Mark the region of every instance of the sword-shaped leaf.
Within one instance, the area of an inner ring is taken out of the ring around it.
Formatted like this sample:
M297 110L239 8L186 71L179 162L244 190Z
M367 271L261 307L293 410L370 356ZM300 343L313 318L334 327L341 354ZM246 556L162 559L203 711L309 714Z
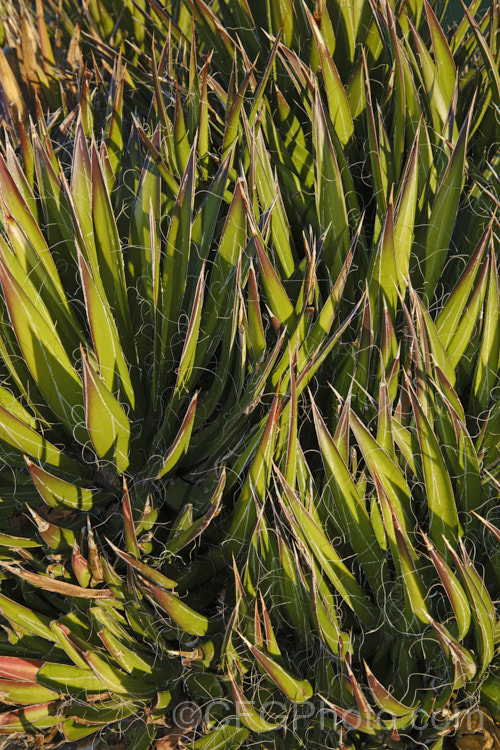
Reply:
M379 730L379 724L373 719L368 719L364 717L357 712L345 709L331 702L321 694L321 698L327 706L329 706L339 717L343 721L353 729L371 735L377 734Z
M380 586L380 572L383 556L378 546L368 514L363 500L359 495L350 473L340 454L338 449L324 422L314 401L311 396L314 422L325 470L326 476L335 499L336 507L340 517L343 530L350 544L355 551L374 591Z
M0 260L0 280L11 321L25 360L35 381L55 414L62 420L71 433L77 428L78 408L82 403L82 384L62 344L54 322L42 307L34 303Z
M475 287L475 283L491 234L492 223L490 223L478 243L459 279L435 321L436 328L447 350L456 332L457 327L466 307L471 292Z
M418 157L420 133L420 128L418 128L412 146L396 199L396 217L394 229L394 244L398 286L402 294L406 287L409 277L409 267L415 232L415 219L417 203L418 171Z
M260 269L260 278L270 307L273 313L281 325L287 326L288 330L293 331L296 324L296 317L294 308L282 284L279 276L267 254L260 233L256 230L253 237L257 253L257 257Z
M209 510L193 523L189 524L185 529L179 531L163 548L166 553L176 554L182 549L200 536L210 524L212 520L220 511L221 501L226 479L226 475L225 468L223 467L216 489L210 501L210 505Z
M435 548L424 533L424 541L429 552L433 564L439 576L442 585L452 606L458 628L458 638L462 641L470 628L471 618L471 613L469 604L465 593L458 581L455 575L444 559Z
M23 631L40 637L46 640L53 642L58 641L50 629L50 618L45 615L36 612L1 594L0 595L0 614L11 623L14 627L18 626Z
M476 40L478 46L480 51L490 84L492 97L497 107L500 107L500 74L498 71L498 60L496 63L491 51L481 31L481 29L472 16L468 8L464 7L464 11Z
M127 482L125 477L123 477L122 511L123 517L123 523L125 543L128 552L136 558L140 558L140 553L133 516L133 512Z
M257 513L254 498L254 494L260 504L264 502L266 489L270 480L274 441L275 440L279 414L279 398L276 392L268 417L265 422L263 433L256 447L247 477L235 504L232 514L228 533L227 550L226 554L230 555L238 552L243 544L248 543L254 530L257 519Z
M373 184L377 206L376 225L376 229L375 238L377 238L380 227L381 216L385 216L387 209L388 184L387 175L383 172L379 145L372 102L369 73L366 61L366 53L362 47L361 58L363 65L364 82L366 103L366 114L368 135L369 151Z
M449 248L458 208L465 168L465 163L472 108L463 125L433 203L424 241L425 246L423 268L423 291L430 303L433 296L435 288L443 268Z
M455 544L459 534L459 526L458 515L452 485L438 442L429 422L411 386L409 391L413 412L415 417L426 490L426 494L429 511L429 526L431 539L443 556L448 557L444 537Z
M225 126L222 144L222 158L227 156L236 140L241 127L240 115L246 91L253 75L252 68L246 74L235 95L230 108L229 112L226 112Z
M137 676L132 677L122 670L110 664L96 651L87 650L82 653L91 670L101 682L103 688L112 692L119 696L135 697L145 699L151 698L155 692L155 685Z
M98 456L103 459L112 463L118 473L123 473L129 465L129 455L130 423L124 408L106 386L89 362L82 348L81 350L82 358L85 405L85 420L88 433Z
M203 265L201 270L194 295L191 312L190 312L188 328L185 336L184 343L177 370L177 379L174 392L174 397L180 397L184 392L188 392L193 379L196 375L196 371L193 370L195 362L203 302L205 278Z
M74 508L86 511L90 510L93 506L93 491L73 484L51 474L44 469L38 466L25 456L25 460L27 465L33 482L43 500L49 507L60 508Z
M51 443L9 411L0 405L0 440L3 444L2 449L7 458L6 445L13 449L15 455L27 454L38 461L60 469L65 472L74 476L81 476L83 467L78 462L67 455L65 451Z
M349 248L349 224L341 172L335 150L328 130L322 104L317 90L313 104L312 118L313 122L313 138L315 157L315 190L316 210L318 218L318 228L320 233L327 232L324 242L323 252L328 269L332 278L337 278L341 272L344 261L348 254Z
M424 84L424 89L428 102L431 113L433 126L437 132L442 132L446 122L451 102L451 97L448 90L444 85L448 80L440 74L433 60L427 47L418 33L414 25L410 22L410 28L413 41L418 57L418 62L417 75L421 76Z
M134 650L128 647L109 630L103 627L98 633L98 635L106 649L114 660L123 670L129 674L136 675L141 678L149 679L153 676L153 672L158 673L154 666Z
M462 317L455 329L447 346L447 351L452 365L456 368L471 339L473 332L476 327L482 312L484 298L488 287L489 265L489 257L484 264L479 274L472 294L465 309Z
M464 686L474 678L477 670L477 666L476 661L472 653L462 646L448 631L443 625L437 622L430 616L429 621L436 633L446 655L450 654L455 670L453 689L457 689Z
M141 584L145 589L147 594L169 617L181 630L192 635L203 636L213 633L220 629L221 625L216 621L208 618L195 610L178 597L155 585L141 578Z
M239 634L263 670L278 687L285 696L290 700L298 703L307 701L313 696L313 688L308 680L295 678L291 673L260 649L253 645L241 634Z
M79 695L84 691L90 693L102 693L104 687L102 683L89 668L85 669L69 664L45 662L38 670L36 677L38 683L60 692Z
M161 360L167 355L174 332L177 328L177 323L181 307L181 303L186 283L186 277L191 239L192 211L194 196L195 174L195 145L194 143L181 183L175 206L171 218L166 243L162 282L162 298L160 308L160 312L162 316L162 343Z
M85 245L88 250L90 259L96 259L95 241L92 210L93 197L92 190L91 159L83 126L80 119L76 129L70 186L72 203L78 217L78 223L81 230ZM97 265L94 270L97 272Z
M236 708L237 715L243 725L253 732L259 733L272 731L278 728L279 724L273 724L269 722L257 711L252 702L247 699L242 689L238 686L231 671L230 674L230 680L233 698Z
M49 577L17 568L1 560L0 565L11 573L25 580L29 583L46 591L62 594L63 596L90 599L113 599L115 595L108 589L91 589L85 588Z
M350 417L350 427L357 441L369 470L375 481L375 476L380 480L402 526L406 530L410 520L410 490L403 473L399 467L380 446L353 410L351 408Z
M480 349L474 377L473 390L473 398L478 410L486 409L490 403L494 386L497 382L500 360L500 329L498 323L500 315L500 295L497 268L493 251L490 255L488 288L485 302Z
M464 583L475 627L476 643L479 652L481 668L480 673L481 675L494 657L494 638L495 609L483 580L476 570L472 561L466 552L465 547L461 543L462 560L446 539L446 544Z
M445 35L441 26L430 4L426 1L424 5L431 37L434 59L436 64L437 74L444 98L446 103L451 103L454 91L457 73L455 63Z
M177 583L166 576L156 569L130 556L129 554L118 548L108 539L107 542L116 555L127 563L131 568L139 573L143 576L151 580L165 588L171 589L176 587Z
M376 251L373 255L368 271L368 284L371 309L374 320L378 320L382 306L381 301L385 299L392 321L395 317L398 291L398 280L395 249L393 204L391 192L388 202L388 206Z
M266 343L260 308L261 305L255 273L252 263L249 270L248 293L248 315L249 341L256 360L259 361L263 356L266 350Z
M0 734L5 735L12 735L19 732L24 733L27 727L35 728L40 730L55 726L59 723L59 713L61 706L61 701L56 700L32 705L9 712L0 714Z
M183 455L188 449L193 428L197 405L198 393L196 391L190 402L183 420L175 438L166 457L163 461L160 470L158 471L157 478L164 476L176 465Z
M395 698L393 694L388 691L379 681L375 676L365 661L363 661L368 681L370 691L376 703L382 711L401 717L406 716L411 717L417 709L419 705L407 706Z
M318 51L319 55L324 84L326 92L330 117L340 142L345 145L353 133L354 128L351 114L345 91L333 58L326 45L320 30L310 11L306 7L306 12Z
M280 188L275 176L269 154L261 130L259 130L252 145L255 150L255 180L260 203L264 210L271 210L271 233L276 255L276 259L280 273L285 278L289 278L295 270L295 252L293 239Z
M352 573L347 567L338 553L332 545L324 531L292 491L279 471L275 466L275 471L286 496L287 504L282 501L282 508L295 535L312 553L323 573L327 577L344 600L362 622L369 626L375 624L377 616L367 596Z

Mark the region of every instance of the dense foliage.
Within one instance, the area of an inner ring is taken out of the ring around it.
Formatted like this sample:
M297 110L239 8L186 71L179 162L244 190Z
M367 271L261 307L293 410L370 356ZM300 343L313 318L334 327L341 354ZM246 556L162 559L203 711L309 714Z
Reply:
M169 725L192 749L239 748L407 747L416 742L439 750L463 711L481 704L500 720L500 505L499 307L498 244L500 83L499 0L483 13L475 0L450 29L441 24L447 4L422 1L248 0L89 0L76 16L71 1L26 4L2 0L2 145L0 149L0 662L0 733L61 731L69 741L114 728L134 750L151 748Z

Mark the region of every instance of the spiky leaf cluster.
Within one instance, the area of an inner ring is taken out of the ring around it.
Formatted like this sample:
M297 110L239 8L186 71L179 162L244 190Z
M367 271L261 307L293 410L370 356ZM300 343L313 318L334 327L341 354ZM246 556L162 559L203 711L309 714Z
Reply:
M100 63L80 78L72 105L59 80L61 109L46 115L39 104L35 123L12 104L4 85L4 143L0 156L0 317L0 529L0 682L0 732L59 729L69 741L115 727L135 749L152 747L168 722L195 748L240 747L406 746L416 740L438 749L453 726L452 713L482 701L498 718L499 474L499 295L497 261L499 180L498 2L481 18L477 0L450 31L440 24L434 4L264 2L187 0L183 3L141 4L91 3L77 23L88 29L80 53L101 52ZM48 50L61 49L59 33L76 40L69 4L39 13L31 66L56 82L57 67L47 63ZM190 705L190 721L183 728L181 712ZM113 40L124 44L114 60Z

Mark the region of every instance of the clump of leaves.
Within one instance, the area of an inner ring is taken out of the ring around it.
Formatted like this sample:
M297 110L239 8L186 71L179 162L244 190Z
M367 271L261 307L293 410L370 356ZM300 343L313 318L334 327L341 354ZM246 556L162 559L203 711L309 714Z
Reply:
M238 747L260 741L270 747L405 746L416 740L438 749L453 726L455 712L481 699L498 717L499 467L497 207L499 156L495 124L500 102L497 39L498 3L476 21L477 1L447 37L430 3L346 5L337 2L276 4L193 0L163 7L150 0L149 9L127 5L119 17L106 4L90 3L84 23L127 41L131 24L146 23L144 45L128 63L138 71L147 58L150 72L129 78L118 62L110 75L105 117L98 118L88 86L65 125L62 147L57 113L28 127L11 115L0 160L1 221L0 262L1 303L0 472L0 613L5 634L0 643L2 733L59 727L69 741L115 726L133 747L148 748L186 703L204 706L192 748ZM132 83L139 92L135 114L127 110Z

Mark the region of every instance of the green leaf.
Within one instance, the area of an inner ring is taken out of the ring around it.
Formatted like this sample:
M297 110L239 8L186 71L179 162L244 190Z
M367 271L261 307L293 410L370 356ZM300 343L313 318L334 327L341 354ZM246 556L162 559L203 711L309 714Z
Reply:
M323 108L317 91L313 104L312 118L313 124L313 140L315 152L315 196L319 233L327 232L324 242L324 251L325 261L332 278L337 278L340 273L349 249L349 226L342 179L336 155L326 123Z
M76 213L78 227L81 231L81 238L82 244L88 252L88 256L97 271L97 260L94 231L92 209L93 198L92 189L91 159L82 122L80 118L76 130L71 172L70 193L70 205ZM62 184L66 185L64 179Z
M465 168L465 162L472 108L463 125L433 203L428 225L426 230L424 242L423 278L424 282L423 289L428 301L432 299L436 285L440 276L450 247L450 243L458 208Z
M458 538L459 530L458 514L451 482L438 442L429 422L411 386L409 392L416 423L426 490L426 494L429 511L430 536L440 553L447 557L447 550L444 538L455 544Z
M40 227L33 214L21 195L2 157L0 155L0 182L4 204L2 222L8 234L13 249L20 264L26 273L32 279L48 307L54 317L56 309L62 323L67 326L68 318L75 331L75 322L71 314L62 283L55 263ZM36 204L32 208L36 213Z
M257 521L257 513L254 495L260 503L264 503L266 488L270 480L271 464L278 420L279 398L276 393L269 414L264 421L265 425L262 435L252 455L252 462L247 476L235 504L231 517L225 552L227 559L231 559L231 554L237 554L243 545L249 542Z
M396 218L394 230L394 244L398 286L402 294L406 287L409 277L409 266L415 231L415 220L417 201L418 173L418 157L420 128L418 128L399 189L396 201Z
M141 578L141 584L146 590L147 595L151 598L153 602L161 608L175 624L183 631L192 635L203 636L213 633L220 629L221 625L216 621L208 618L195 610L177 596Z
M129 464L130 422L123 407L112 394L90 364L82 348L81 348L85 404L85 421L88 433L98 456L112 463L118 474L124 472Z
M271 160L263 137L262 130L259 130L251 144L255 154L254 158L255 180L259 200L263 210L271 210L271 233L276 256L276 260L280 271L286 279L291 276L295 268L295 255L294 242L279 185L274 174Z
M3 453L7 457L8 453L5 449L5 445L12 447L17 455L27 454L38 461L60 469L74 476L81 476L83 467L79 463L68 456L66 452L52 444L33 429L27 425L8 410L0 405L0 439L3 443Z
M117 328L106 297L99 293L99 289L81 253L78 251L79 270L82 281L86 309L93 343L99 366L99 373L107 389L117 396L122 396L126 398L129 405L134 409L135 403L135 396L128 368L120 341Z
M260 301L255 273L252 263L249 270L248 293L248 315L249 341L256 361L259 361L265 353L266 349L266 345L265 336L260 309Z
M190 402L181 425L166 457L163 461L160 469L157 474L157 478L163 477L178 463L182 456L188 449L193 428L197 404L198 392L196 392ZM153 454L153 459L156 457Z
M93 490L80 487L59 478L51 474L44 469L38 466L25 456L25 459L33 482L43 500L49 507L70 509L71 508L87 511L93 508Z
M375 676L365 661L363 661L368 681L370 691L376 703L382 711L386 712L398 717L406 716L411 717L419 706L408 706L402 703L393 696L379 681Z
M396 262L392 195L391 193L380 238L376 252L373 254L368 271L368 280L371 310L375 321L378 320L381 308L381 301L385 299L391 319L395 319L398 294L398 278Z
M330 118L341 144L345 145L352 135L354 130L352 117L344 88L337 69L320 31L310 11L306 8L307 17L318 49L323 77L327 98Z
M95 267L91 264L94 280L102 280L102 286L116 322L121 344L129 360L134 361L134 352L132 330L127 293L127 285L123 260L123 252L120 241L115 217L112 209L110 195L103 176L103 172L95 144L92 149L91 162L92 194L92 207L93 227L97 257L97 263Z
M415 306L415 313L420 325L420 332L425 330L429 351L435 364L441 371L447 379L451 386L455 383L455 370L451 362L441 338L433 321L429 313L418 296L417 293L410 289L411 298Z
M256 228L253 237L257 253L257 257L260 269L261 280L272 312L283 326L287 326L288 330L293 331L297 320L293 306L280 280L279 276L269 258L264 247L260 234Z
M187 279L187 271L191 238L192 212L194 196L195 174L195 145L194 143L181 183L175 206L171 218L166 243L162 282L162 290L160 308L160 313L162 317L162 326L161 335L162 347L160 357L161 362L167 356L171 356L169 352L180 312L182 299Z
M455 286L435 321L437 331L447 350L456 333L457 327L466 307L470 294L475 285L475 281L485 253L491 234L492 223L484 232Z
M247 699L244 694L242 689L238 686L232 674L230 672L230 679L233 698L236 708L237 715L241 722L251 731L259 733L272 731L278 728L279 724L272 724L263 718L263 717L255 708L252 702Z
M430 616L429 621L436 632L444 652L446 655L450 655L454 669L453 690L462 687L473 679L477 671L476 658L454 638L444 626L437 622Z
M189 391L193 378L197 374L193 370L195 362L197 345L199 336L201 316L204 296L205 275L203 266L200 273L195 291L189 318L188 328L185 335L183 347L177 370L177 379L174 391L174 398L182 396Z
M494 635L495 609L485 585L477 571L472 561L467 554L462 543L461 546L463 561L446 540L449 551L459 571L466 590L475 626L476 640L481 666L481 675L492 660L494 655Z
M447 97L448 91L445 91L444 84L447 80L446 76L441 75L433 61L427 47L410 21L410 28L414 44L417 51L418 59L418 66L416 66L416 74L422 77L424 85L424 90L427 97L431 113L434 130L441 133L446 122L451 102L451 98Z
M75 694L77 695L83 692L94 693L102 692L103 688L103 684L93 673L90 669L82 669L73 665L58 663L45 662L38 671L36 677L37 682L50 688L70 695Z
M431 35L432 48L437 70L437 74L444 98L449 108L454 92L457 72L454 60L443 30L430 4L426 1L424 5L428 24Z
M488 285L489 267L489 259L487 259L480 272L473 292L464 311L464 313L453 334L447 346L447 352L452 365L456 368L469 344L474 330L481 317L484 299Z
M169 553L176 554L186 546L199 537L204 532L211 522L214 517L220 512L220 507L226 479L226 475L225 468L223 468L217 485L215 491L210 500L210 506L207 512L204 514L193 523L188 523L185 528L175 533L174 537L165 544L164 549L165 553Z
M0 258L0 278L11 321L25 360L35 381L46 399L50 407L72 433L78 422L78 408L82 403L82 384L62 344L54 322L42 304L35 305L23 289L8 271L5 265Z
M464 11L476 40L478 46L480 51L490 84L490 89L492 93L493 99L498 108L500 105L500 75L498 71L498 62L494 60L491 52L479 26L473 18L469 10L464 6Z
M299 703L309 700L313 694L313 690L309 681L305 679L301 680L295 677L275 660L258 648L250 643L245 637L240 634L242 638L259 664L265 672L289 700Z
M50 618L18 603L0 593L0 614L13 625L14 629L17 625L23 632L27 632L33 634L51 642L56 642L57 640L50 628Z
M336 508L339 514L344 533L360 561L374 592L378 590L380 583L380 573L383 557L377 543L369 517L365 507L364 501L359 495L350 473L332 437L328 431L314 401L311 397L315 427L323 461L327 480L335 499Z
M453 610L457 624L458 630L458 638L462 641L469 630L471 621L471 610L465 593L454 574L446 562L437 551L424 534L425 543L429 552L432 562L439 576L442 585L445 590Z
M377 618L376 614L366 594L361 588L353 574L347 567L328 539L324 531L292 491L277 468L274 468L287 499L288 513L284 504L282 506L288 521L300 541L310 549L322 571L359 619L368 626L374 625Z
M222 158L227 156L238 136L238 133L241 127L240 115L246 91L250 82L253 72L251 68L246 74L233 99L229 112L226 114L225 127L222 144Z
M154 674L158 675L158 668L152 667L151 663L145 659L138 653L136 649L129 648L108 629L103 628L97 633L100 639L115 662L126 672L145 679L152 679Z
M403 529L408 530L411 517L410 502L411 493L403 473L399 467L381 447L351 408L349 424L361 450L369 471L374 479L379 479Z
M106 540L117 556L123 560L135 571L165 588L169 589L177 587L177 583L166 576L156 569L134 558L124 551L117 548L110 540Z
M26 727L35 728L40 730L55 726L59 723L59 710L61 706L61 701L52 701L31 705L24 708L0 714L0 734L12 735L18 732L25 733Z
M132 698L136 697L144 699L151 698L155 692L155 687L152 683L145 681L143 677L136 676L132 677L122 670L110 664L96 651L86 650L83 655L91 670L101 682L102 688L112 692L119 696L126 696Z
M473 387L473 398L478 412L489 407L494 387L498 380L498 372L500 361L500 331L498 323L500 311L498 274L494 255L491 251L490 256L488 289L486 293L486 297L482 327L480 350L475 371Z
M9 705L28 705L56 699L60 697L58 693L48 688L36 684L30 683L20 680L10 680L0 680L0 689L2 696L2 703Z

